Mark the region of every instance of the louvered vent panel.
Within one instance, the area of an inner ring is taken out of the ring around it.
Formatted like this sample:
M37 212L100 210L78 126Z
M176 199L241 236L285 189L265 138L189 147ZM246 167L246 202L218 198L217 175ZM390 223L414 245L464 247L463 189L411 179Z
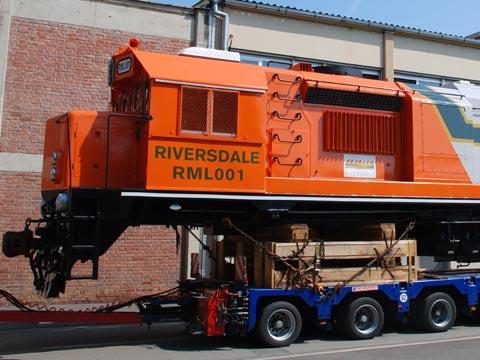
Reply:
M400 111L403 105L403 97L357 92L321 88L313 87L309 87L304 97L304 102L307 104L314 104L338 106L387 111Z
M235 136L237 133L237 123L238 101L238 93L234 92L220 91L213 91L213 110L212 129L214 134L220 135Z
M395 117L388 115L378 115L339 111L328 111L324 113L323 122L323 146L326 151L342 152L376 154L395 154Z
M208 90L188 87L183 87L182 90L181 125L182 132L199 133L207 133L208 115Z

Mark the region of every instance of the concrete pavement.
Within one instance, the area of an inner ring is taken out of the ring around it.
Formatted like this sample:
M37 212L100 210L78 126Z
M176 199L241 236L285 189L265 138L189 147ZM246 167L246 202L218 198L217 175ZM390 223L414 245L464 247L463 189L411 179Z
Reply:
M479 359L480 326L465 324L457 326L448 332L439 334L427 334L406 330L392 330L377 338L365 341L350 341L330 333L306 334L297 343L286 348L272 349L262 347L251 339L233 338L215 338L193 337L186 335L182 324L163 324L153 325L150 331L145 327L133 326L85 326L54 328L44 328L0 331L0 359L45 359L54 360L58 359L81 360L96 359L100 360L149 359L175 360L184 359L200 360L204 359L213 360L221 359L238 360L250 359L261 360L302 359L306 360L321 359L381 359L398 360L402 359L443 360Z

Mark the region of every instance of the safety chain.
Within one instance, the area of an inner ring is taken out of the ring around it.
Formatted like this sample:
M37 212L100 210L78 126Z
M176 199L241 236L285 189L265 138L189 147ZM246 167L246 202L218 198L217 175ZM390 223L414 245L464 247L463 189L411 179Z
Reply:
M310 243L310 241L307 237L306 234L303 240L302 246L299 246L299 244L297 241L296 245L297 249L296 250L292 250L292 254L286 257L291 260L298 258L303 254L305 250Z
M379 262L379 259L383 259L384 256L391 252L396 245L402 240L406 238L406 236L415 228L416 220L410 222L403 232L400 237L399 237L389 245L387 244L386 248L383 252L379 253L377 251L377 257L372 260L356 273L346 280L340 283L335 286L335 291L339 290L353 281L368 270L374 264Z
M226 226L232 229L259 247L261 250L263 252L272 259L276 261L280 262L289 270L295 273L300 279L313 286L316 284L306 276L304 271L301 271L297 268L292 265L287 261L275 253L270 250L266 247L260 242L256 240L251 236L235 225L232 222L229 218L225 218L223 221Z
M187 230L195 239L201 245L202 249L206 251L208 255L208 256L212 261L217 262L217 260L213 254L213 252L210 247L201 240L200 237L195 234L189 227L185 227Z
M68 310L61 307L49 306L45 304L39 304L35 303L31 304L25 304L7 291L0 289L0 298L3 298L19 310L26 312L36 312L47 311L85 313L111 313L122 308L135 305L141 310L142 308L142 304L155 298L168 299L178 298L179 289L178 285L177 287L158 293L142 296L118 303L108 304L104 306L88 308L81 310Z

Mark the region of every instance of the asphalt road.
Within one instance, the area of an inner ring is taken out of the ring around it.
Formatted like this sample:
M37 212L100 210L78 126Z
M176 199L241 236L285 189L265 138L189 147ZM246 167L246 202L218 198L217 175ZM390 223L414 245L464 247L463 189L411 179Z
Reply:
M332 333L306 334L295 344L288 347L275 349L263 348L251 339L231 338L211 338L186 336L182 324L158 324L149 331L146 327L132 326L102 326L98 327L86 326L6 330L0 330L0 360L27 359L109 360L156 359L171 359L214 360L221 359L238 360L242 359L269 360L285 359L322 360L364 359L413 360L462 360L479 359L480 324L465 324L457 326L446 333L438 334L428 334L396 329L372 340L362 341L345 340Z

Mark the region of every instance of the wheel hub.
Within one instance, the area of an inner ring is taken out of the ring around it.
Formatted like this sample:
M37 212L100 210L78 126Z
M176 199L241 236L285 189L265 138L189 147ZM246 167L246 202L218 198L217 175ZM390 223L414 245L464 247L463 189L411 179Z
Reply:
M278 309L271 314L268 318L267 323L267 331L270 337L276 341L283 341L289 338L294 334L296 327L296 321L294 315L289 310L285 309Z
M431 316L433 324L438 327L445 327L451 322L452 318L452 312L451 305L444 299L439 299L433 303L431 307Z
M358 332L365 335L368 335L376 331L377 327L379 326L380 318L377 310L374 306L369 304L365 304L356 309L354 316L354 325Z

